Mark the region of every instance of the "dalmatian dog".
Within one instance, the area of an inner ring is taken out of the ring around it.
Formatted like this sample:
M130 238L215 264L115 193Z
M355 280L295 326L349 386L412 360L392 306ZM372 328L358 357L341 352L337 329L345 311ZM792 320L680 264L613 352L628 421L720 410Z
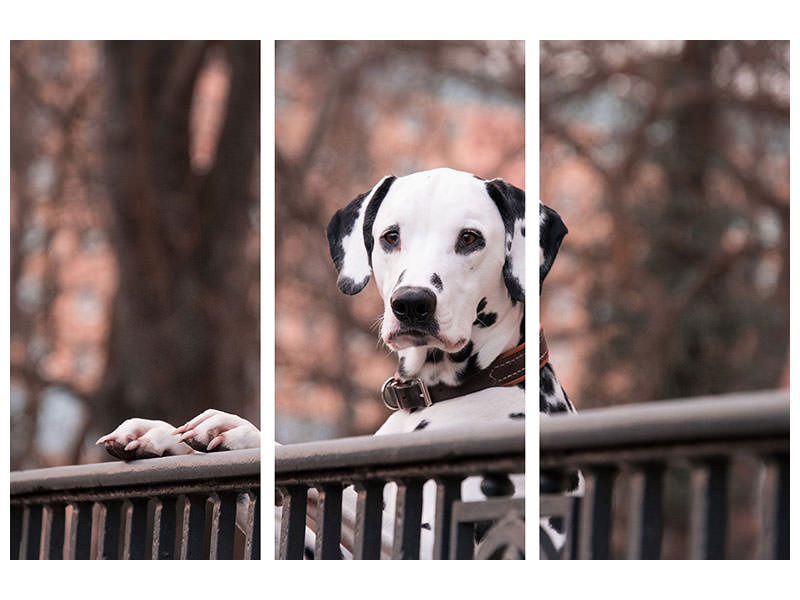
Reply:
M485 180L468 173L442 168L399 177L387 176L334 215L327 229L331 257L338 272L338 288L350 296L363 290L373 276L384 305L380 331L381 341L398 356L397 371L381 391L385 403L395 410L375 435L451 428L470 423L524 419L524 280L525 191L498 179ZM431 481L424 486L420 558L431 557L435 484ZM384 494L383 550L390 549L396 485L387 484ZM465 500L481 496L478 478L468 478L461 490ZM522 475L514 480L517 495L524 495ZM343 506L353 502L346 490ZM307 534L307 553L312 552Z
M551 364L543 331L540 328L539 405L540 414L547 416L560 413L574 413L575 409L559 382ZM553 264L564 237L568 231L562 220L556 211L540 202L539 206L540 250L540 296L543 283ZM540 521L540 557L551 559L560 557L565 544L565 532L561 519L550 517L543 517ZM548 481L549 493L555 492L570 495L583 495L583 479L579 470L567 475L566 481Z

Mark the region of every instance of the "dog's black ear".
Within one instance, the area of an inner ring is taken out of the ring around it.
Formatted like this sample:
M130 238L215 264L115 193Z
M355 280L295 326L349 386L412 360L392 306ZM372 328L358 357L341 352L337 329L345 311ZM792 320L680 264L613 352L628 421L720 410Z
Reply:
M556 211L544 205L540 202L539 206L540 240L540 294L541 292L541 285L551 268L564 237L568 231L562 220Z
M525 191L500 179L486 181L487 191L499 210L504 224L506 233L505 248L505 260L503 268L503 275L505 283L512 301L525 302Z
M334 214L327 228L327 235L331 257L339 274L337 284L341 291L349 295L358 294L366 285L372 272L371 263L371 254L373 245L372 226L379 207L395 178L394 176L386 176L369 191L360 195L345 207Z

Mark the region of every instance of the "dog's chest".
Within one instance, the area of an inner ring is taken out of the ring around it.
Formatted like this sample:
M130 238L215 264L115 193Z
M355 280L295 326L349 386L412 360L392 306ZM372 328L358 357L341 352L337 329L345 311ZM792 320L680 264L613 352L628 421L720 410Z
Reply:
M374 435L380 435L438 429L523 419L525 411L525 400L524 389L515 386L502 388L490 388L473 393L460 398L455 398L437 403L429 407L412 411L400 410L392 414Z

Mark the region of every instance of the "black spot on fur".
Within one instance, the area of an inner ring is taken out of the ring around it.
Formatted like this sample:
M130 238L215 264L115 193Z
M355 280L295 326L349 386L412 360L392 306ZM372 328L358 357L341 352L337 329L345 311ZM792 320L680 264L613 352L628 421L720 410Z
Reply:
M427 363L437 363L442 361L444 354L442 350L437 348L428 349L425 361Z
M442 292L443 288L443 284L441 278L437 275L439 274L434 273L431 278L431 283L437 291Z
M421 529L431 530L431 524L426 522L421 524Z
M414 429L414 431L422 430L423 429L429 425L429 421L422 419L417 425Z
M304 546L304 558L307 560L313 560L314 558L314 549L308 546Z
M551 268L562 242L563 238L568 232L566 227L556 211L540 203L540 249L542 253L543 261L540 267L540 294L541 292L541 284Z
M571 471L567 477L568 483L568 491L574 491L579 487L580 483L579 471Z
M407 373L405 367L405 357L401 357L399 358L398 369L398 374L402 377L407 377Z
M337 211L333 216L330 221L326 231L329 244L330 253L338 273L341 270L344 258L344 252L342 244L342 240L351 233L364 199L369 193L363 193L358 196L344 208Z
M525 191L508 183L501 179L495 179L486 182L487 191L492 199L495 203L502 217L506 231L510 233L514 233L514 221L525 219Z
M353 295L359 292L365 287L369 280L369 275L360 283L355 282L352 278L346 277L339 278L338 285L342 292L348 295Z
M500 179L486 181L486 189L496 206L501 216L507 234L513 236L516 222L525 218L525 191L518 188ZM513 304L514 302L525 302L524 291L518 279L513 276L512 261L509 251L507 252L503 272L504 280ZM510 251L510 244L507 249Z
M374 245L374 241L372 233L372 228L378 211L382 202L389 190L396 177L394 176L388 176L383 182L373 195L366 209L365 214L363 228L363 237L368 257L370 268L372 265L372 253Z
M486 307L487 303L487 299L485 297L480 300L476 309L476 314L480 313Z
M489 313L483 313L479 314L477 318L472 324L484 328L490 327L496 322L497 318L497 313L491 312Z
M473 346L473 342L470 340L461 350L455 353L449 353L448 355L449 359L453 362L461 362L465 361L469 357L472 352Z
M568 399L567 395L561 387L557 380L551 365L547 362L540 370L540 412L547 414L569 412L574 412L574 408ZM556 385L563 396L556 396Z
M457 376L460 381L464 381L479 371L477 360L479 355L476 353L471 355L462 369L458 371Z
M540 377L540 392L549 395L553 395L555 391L553 379L548 376ZM543 370L548 368L549 365L545 364Z
M525 293L518 279L513 274L513 262L511 256L507 255L503 268L503 274L505 283L508 290L513 306L518 301L525 302Z
M559 517L550 517L548 520L549 525L558 533L563 534L565 532L563 519Z
M516 413L511 413L508 415L510 419L524 419L525 417L525 413L523 412L520 412Z

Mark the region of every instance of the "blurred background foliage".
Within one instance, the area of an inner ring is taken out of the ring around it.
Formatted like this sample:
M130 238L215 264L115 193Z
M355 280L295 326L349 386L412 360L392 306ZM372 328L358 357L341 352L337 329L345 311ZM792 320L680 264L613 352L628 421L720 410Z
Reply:
M11 43L11 331L11 469L104 460L106 455L92 445L95 439L131 416L163 419L179 425L209 406L235 412L259 423L259 195L260 51L258 42L110 42L23 41Z
M540 44L540 191L542 200L561 214L569 230L541 296L542 320L558 377L579 410L600 406L789 386L789 42L744 41L547 41ZM752 559L761 519L756 498L761 475L758 461L746 457L732 461L726 556ZM662 557L673 558L684 556L688 532L690 465L669 468L664 493ZM613 557L624 557L628 522L627 472L623 471L614 496Z
M559 212L570 231L542 292L542 318L559 378L579 409L657 399L788 386L789 306L789 42L720 41L648 42L541 42L541 126L541 200Z
M334 267L329 255L325 229L333 213L388 174L400 175L446 165L485 177L501 177L524 188L524 46L523 42L295 41L276 43L276 92L275 114L276 150L276 440L282 443L372 433L389 414L377 396L381 383L396 370L396 363L378 343L377 320L383 306L373 284L351 298L338 292Z

